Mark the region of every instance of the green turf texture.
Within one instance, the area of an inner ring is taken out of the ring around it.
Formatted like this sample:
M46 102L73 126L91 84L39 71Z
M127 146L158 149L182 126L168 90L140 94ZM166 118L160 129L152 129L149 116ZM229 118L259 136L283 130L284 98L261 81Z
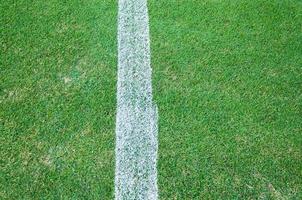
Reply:
M159 109L159 154L158 167L159 195L161 199L302 199L302 193L302 1L294 0L149 0L154 97ZM42 0L34 1L23 0L17 1L0 1L0 181L0 199L112 199L114 187L114 153L117 59L117 1Z
M85 1L77 1L45 0L33 1L1 1L1 108L1 126L0 149L1 153L0 172L0 199L109 199L113 197L114 171L114 148L115 106L117 52L116 45L116 28L117 3L113 0L99 1L95 0Z

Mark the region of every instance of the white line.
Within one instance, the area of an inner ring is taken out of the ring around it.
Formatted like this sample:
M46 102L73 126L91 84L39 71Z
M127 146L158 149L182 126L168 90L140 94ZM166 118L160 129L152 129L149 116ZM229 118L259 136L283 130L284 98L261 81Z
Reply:
M147 0L119 0L118 25L118 68L117 101L116 134L116 158L115 181L115 200L126 199L146 199L158 199L157 174L156 166L158 145L157 138L157 109L152 99L151 69L150 60L150 48Z

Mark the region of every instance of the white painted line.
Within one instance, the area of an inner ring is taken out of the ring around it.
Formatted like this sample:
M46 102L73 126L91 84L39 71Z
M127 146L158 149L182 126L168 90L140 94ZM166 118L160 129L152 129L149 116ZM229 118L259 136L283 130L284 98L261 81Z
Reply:
M156 170L158 145L157 136L157 109L152 99L151 69L150 60L150 48L147 0L119 0L118 23L118 68L117 101L116 134L116 158L115 181L115 200L126 199L141 199L145 200L158 198L157 175L157 168Z

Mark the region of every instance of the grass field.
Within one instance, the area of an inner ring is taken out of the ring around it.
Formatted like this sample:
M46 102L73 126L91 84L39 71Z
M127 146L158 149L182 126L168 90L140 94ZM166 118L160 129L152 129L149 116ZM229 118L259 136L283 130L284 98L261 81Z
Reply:
M159 144L158 179L160 199L302 199L302 13L302 1L295 0L149 0L154 97L159 109ZM0 199L112 199L114 195L116 85L117 61L117 1L110 0L96 1L23 0L17 1L0 1L0 138Z

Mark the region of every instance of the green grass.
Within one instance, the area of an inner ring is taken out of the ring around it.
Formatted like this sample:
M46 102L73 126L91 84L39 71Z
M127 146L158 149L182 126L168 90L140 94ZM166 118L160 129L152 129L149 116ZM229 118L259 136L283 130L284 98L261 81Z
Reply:
M114 171L114 143L116 76L116 27L117 3L113 1L62 1L58 0L44 1L1 1L1 8L1 106L0 114L1 124L0 149L1 153L0 174L0 199L94 199L98 198L109 199L113 197Z
M151 1L150 10L155 98L159 106L160 121L159 173L160 196L164 199L286 199L297 199L302 198L302 85L302 37L301 33L302 23L302 4L298 1L277 1L215 0L202 1Z
M154 94L159 110L159 160L158 166L160 199L302 199L302 193L302 2L298 0L168 0L149 0ZM115 125L117 50L116 38L117 16L117 1L110 0L98 1L64 1L52 0L48 1L9 0L0 2L0 192L0 199L112 199L114 187L114 129Z

